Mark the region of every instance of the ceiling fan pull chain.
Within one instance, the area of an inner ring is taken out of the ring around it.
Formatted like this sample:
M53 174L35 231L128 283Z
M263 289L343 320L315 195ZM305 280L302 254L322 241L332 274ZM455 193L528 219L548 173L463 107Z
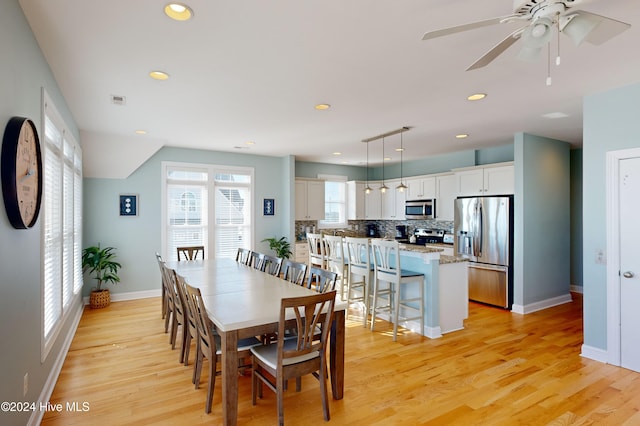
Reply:
M561 62L560 49L561 40L560 39L561 32L560 29L560 14L558 13L556 18L557 34L557 49L556 66L559 66Z
M546 81L546 85L549 86L553 85L552 84L551 71L551 44L549 41L548 46L548 73Z

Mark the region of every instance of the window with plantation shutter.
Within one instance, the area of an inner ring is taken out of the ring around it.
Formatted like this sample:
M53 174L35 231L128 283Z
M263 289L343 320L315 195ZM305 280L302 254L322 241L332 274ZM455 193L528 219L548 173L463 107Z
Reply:
M66 129L64 122L45 93L44 98L44 130L41 139L44 167L44 180L43 207L41 211L43 248L42 315L42 360L46 357L56 338L74 297L78 297L82 284L81 252L82 236L82 156L80 148L72 136Z
M251 248L253 244L253 168L230 168L221 166L163 162L164 183L163 188L163 252L165 259L177 260L176 248L180 246L188 246L203 245L207 257L235 257L238 247Z

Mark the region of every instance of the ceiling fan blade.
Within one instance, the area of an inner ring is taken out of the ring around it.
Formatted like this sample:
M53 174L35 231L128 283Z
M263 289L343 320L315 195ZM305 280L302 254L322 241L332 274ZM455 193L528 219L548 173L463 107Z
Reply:
M465 70L468 71L484 67L490 63L494 60L516 42L521 36L526 27L524 27L515 31L509 35L475 62L469 67Z
M560 24L561 31L569 37L573 41L576 46L585 41L595 45L599 45L620 34L632 26L627 23L603 16L584 11L575 11L563 17Z
M466 24L456 26L438 30L432 31L427 32L423 35L422 40L427 40L436 38L448 35L466 31L502 23L512 18L518 17L518 15L509 15L511 16L498 17Z

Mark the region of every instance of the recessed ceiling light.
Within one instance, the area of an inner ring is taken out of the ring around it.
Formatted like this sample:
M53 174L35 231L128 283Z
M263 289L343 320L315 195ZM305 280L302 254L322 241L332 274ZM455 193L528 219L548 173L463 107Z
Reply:
M398 152L403 152L404 150L404 148L395 148L395 151Z
M340 152L336 152L338 151L334 152L333 153L334 156L339 156L343 154Z
M469 95L467 98L467 100L471 101L475 101L484 99L487 95L488 94L482 93L474 93L476 94Z
M245 144L249 146L251 146L255 145L255 142L253 141L246 141Z
M328 104L322 103L314 106L315 109L318 110L328 110L331 106Z
M164 8L164 13L170 18L179 21L185 21L190 19L193 15L192 9L185 5L180 3L168 3Z
M458 134L454 136L458 139L463 139L468 137L470 135L466 134Z
M149 74L150 77L157 80L161 80L163 81L169 79L169 75L165 72L161 71L151 71Z
M148 134L147 133L147 131L143 130L135 130L135 134L142 135Z
M564 113L560 112L551 112L553 113L549 113L542 115L542 117L550 119L566 118L568 115Z
M393 159L390 157L384 157L384 159L382 160L386 161L390 161Z

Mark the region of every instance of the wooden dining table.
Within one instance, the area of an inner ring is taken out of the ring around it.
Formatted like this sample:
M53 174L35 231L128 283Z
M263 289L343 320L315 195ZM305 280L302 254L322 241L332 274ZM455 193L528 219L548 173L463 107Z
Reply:
M186 261L167 261L167 265L185 278L187 283L200 289L207 312L221 337L222 347L222 401L223 425L236 425L238 416L238 367L237 344L239 339L276 332L278 328L281 299L289 297L296 297L315 294L314 291L260 271L231 259L225 258L211 258L213 259ZM330 375L333 399L342 399L344 390L345 312L348 304L337 297L330 336L329 349Z

